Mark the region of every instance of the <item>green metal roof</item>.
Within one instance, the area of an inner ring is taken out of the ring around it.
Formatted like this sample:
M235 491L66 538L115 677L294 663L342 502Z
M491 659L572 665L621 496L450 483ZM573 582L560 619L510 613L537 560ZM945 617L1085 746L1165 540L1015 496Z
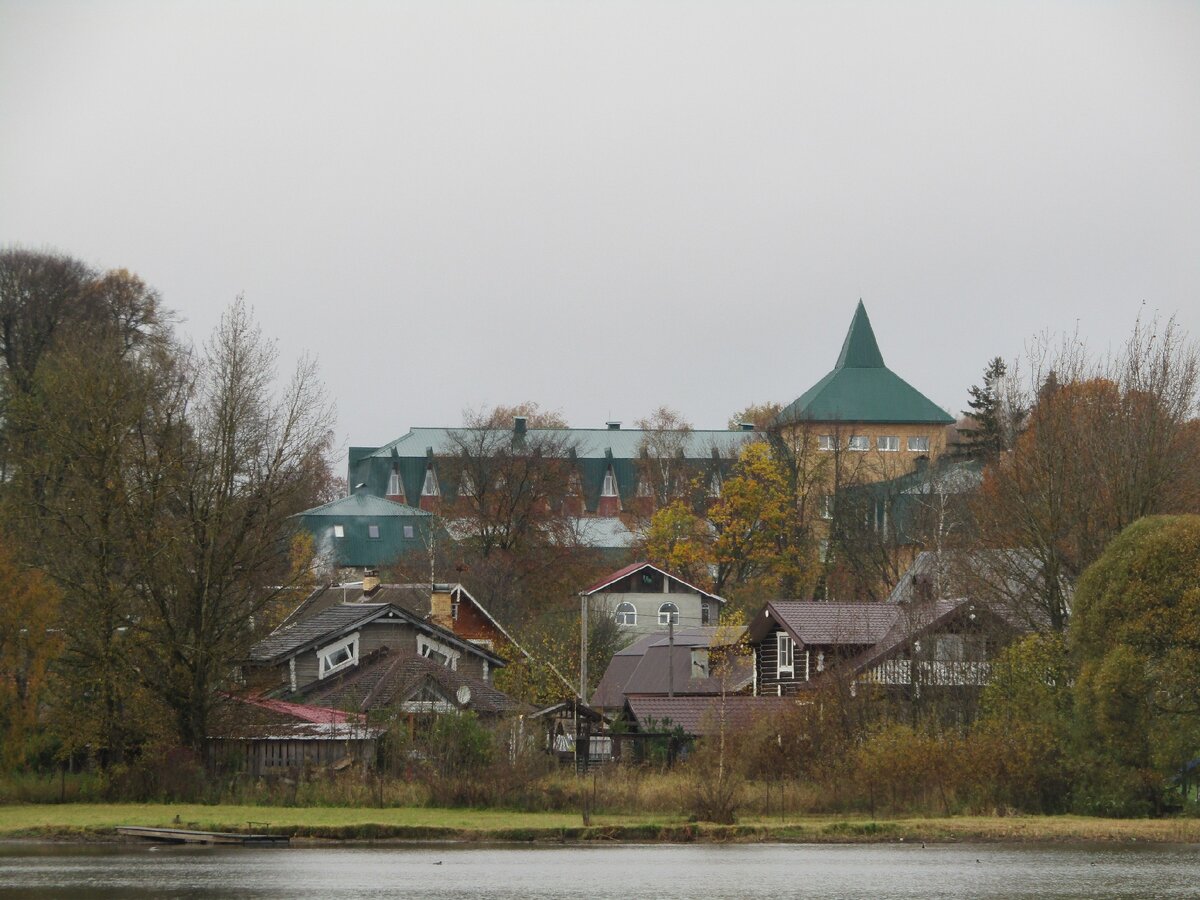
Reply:
M644 439L650 432L639 429L570 428L566 429L529 429L528 437L545 436L562 440L566 445L574 448L576 459L606 459L608 450L615 459L635 459L640 456ZM429 447L436 456L455 455L461 452L462 440L454 441L454 435L470 433L474 428L414 427L405 435L379 448L353 447L349 455L351 466L367 457L386 458L395 455L401 458L424 457ZM743 443L760 438L753 431L723 430L690 430L682 442L683 456L688 459L710 459L713 447L726 459L736 458ZM497 429L496 434L512 434L508 429Z
M316 516L325 516L343 518L351 515L376 517L408 516L431 516L429 512L379 497L363 493L357 493L305 511L296 515L307 517Z
M775 420L778 425L805 422L839 422L936 424L943 425L952 423L954 418L886 367L864 306L860 300L834 369L779 413Z

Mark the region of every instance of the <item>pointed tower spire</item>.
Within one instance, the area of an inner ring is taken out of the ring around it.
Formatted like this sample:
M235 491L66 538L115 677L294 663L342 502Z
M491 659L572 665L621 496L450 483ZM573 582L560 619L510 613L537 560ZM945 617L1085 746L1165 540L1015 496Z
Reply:
M860 299L834 370L848 368L884 368L885 365L864 305Z

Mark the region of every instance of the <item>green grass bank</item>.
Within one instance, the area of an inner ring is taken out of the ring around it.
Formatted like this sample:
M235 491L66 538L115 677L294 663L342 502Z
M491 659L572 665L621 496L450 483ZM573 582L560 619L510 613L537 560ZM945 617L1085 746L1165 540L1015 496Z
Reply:
M115 840L117 825L179 827L205 830L286 834L299 841L386 840L489 842L823 842L827 843L916 841L939 842L1153 842L1200 843L1200 819L1107 819L1071 816L1040 816L905 818L814 816L779 818L744 817L732 827L692 822L675 815L594 814L587 828L575 813L398 807L394 808L291 807L167 804L80 804L0 806L0 838L36 838L66 840Z

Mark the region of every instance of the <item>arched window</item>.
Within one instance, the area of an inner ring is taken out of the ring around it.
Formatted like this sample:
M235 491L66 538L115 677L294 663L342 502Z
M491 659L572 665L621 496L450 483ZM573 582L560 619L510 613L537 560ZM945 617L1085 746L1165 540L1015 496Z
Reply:
M659 625L675 624L679 624L679 610L676 604L668 601L662 604L659 608Z
M627 601L619 603L615 611L615 624L631 626L636 625L636 609L634 605Z

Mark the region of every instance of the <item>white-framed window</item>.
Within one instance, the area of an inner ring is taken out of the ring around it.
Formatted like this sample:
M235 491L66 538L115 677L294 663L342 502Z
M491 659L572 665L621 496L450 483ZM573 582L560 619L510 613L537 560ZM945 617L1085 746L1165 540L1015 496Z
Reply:
M636 607L631 602L623 601L616 608L614 618L617 625L634 626L637 618Z
M926 436L915 437L910 435L907 440L907 450L913 452L929 452L929 438Z
M417 635L418 654L433 660L451 669L456 670L460 652L440 642L422 635Z
M319 660L319 678L323 678L336 672L354 665L358 662L359 652L359 633L356 632L334 643L318 649L317 653Z
M613 497L618 496L617 483L613 470L610 466L606 471L602 487L601 496L608 497Z
M639 478L636 490L636 495L639 497L653 497L653 491L648 476L643 476Z
M821 496L820 514L821 518L828 520L833 518L834 512L834 496L831 494L825 494Z
M386 493L389 496L403 496L403 489L399 472L394 469L390 474Z
M334 537L340 539L345 537L344 525L340 524L333 524L333 533Z
M658 616L660 625L675 624L679 624L679 611L678 606L674 603L669 601L662 604L659 608Z
M404 538L409 539L414 539L414 526L410 525L404 525L403 528L403 534Z
M835 439L833 435L828 434L818 435L818 449L822 451L832 451L836 449Z
M440 496L440 490L436 473L432 466L428 466L426 471L422 489L422 496Z
M368 538L374 540L380 539L380 526L377 524L368 524Z
M863 435L852 435L848 441L848 450L861 452L870 450L870 440L869 436Z
M895 452L899 451L900 447L899 436L881 436L877 438L877 447L879 451Z
M777 633L777 675L781 678L785 676L794 676L795 671L794 664L794 654L795 644L790 635L782 631Z

